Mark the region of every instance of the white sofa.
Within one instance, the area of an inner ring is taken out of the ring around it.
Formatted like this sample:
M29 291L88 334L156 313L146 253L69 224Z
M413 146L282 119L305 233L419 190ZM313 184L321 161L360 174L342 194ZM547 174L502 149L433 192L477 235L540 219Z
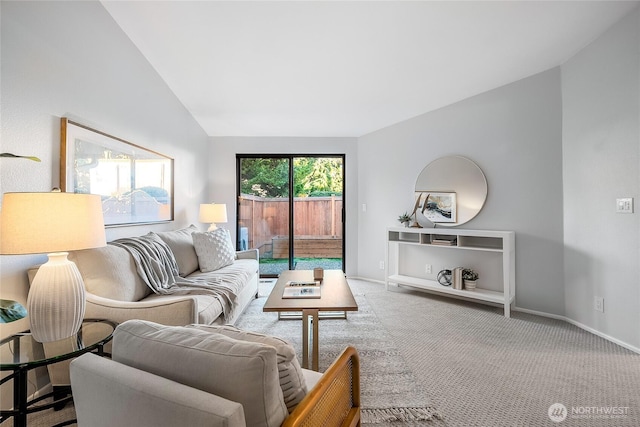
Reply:
M227 298L217 298L213 293L197 293L182 295L165 295L155 294L143 281L137 271L137 267L133 257L126 249L111 244L104 247L71 252L68 257L76 264L84 281L86 292L86 305L85 318L110 320L119 324L131 319L147 320L161 324L182 326L190 324L233 324L252 300L257 296L259 273L258 250L236 251L232 265L208 272L201 272L199 259L194 247L192 233L201 231L193 225L179 230L156 233L168 246L176 261L180 276L214 281L218 276L227 279L239 279L240 288L231 305L222 307ZM70 384L69 371L69 361L48 366L49 377L54 389L63 396ZM27 271L31 281L37 272L37 266ZM107 352L111 344L106 345Z
M230 307L223 307L225 298L218 298L210 293L195 293L184 295L162 295L154 293L143 281L137 272L136 264L131 254L124 248L111 245L99 248L71 252L68 258L76 264L84 280L86 292L86 307L85 318L105 319L120 323L130 319L143 319L167 325L185 325L193 323L208 324L233 324L251 301L256 296L259 277L258 250L237 251L232 265L208 272L200 272L199 261L193 242L192 233L201 231L192 225L179 230L155 233L170 247L178 266L181 277L214 280L218 278L241 277L242 285ZM29 271L30 279L35 275L37 268ZM229 313L224 317L223 312Z
M331 427L360 425L359 378L359 357L354 347L348 347L324 374L301 369L291 345L277 338L239 330L229 326L191 325L187 327L170 327L149 322L132 320L119 325L114 334L112 360L88 353L71 362L71 382L79 427L104 427L118 425L134 425L138 427L200 426L255 427L298 426L307 425Z

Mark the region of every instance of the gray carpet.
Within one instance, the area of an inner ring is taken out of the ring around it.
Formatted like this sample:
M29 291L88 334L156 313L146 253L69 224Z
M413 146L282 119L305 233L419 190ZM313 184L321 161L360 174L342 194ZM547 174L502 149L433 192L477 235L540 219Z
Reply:
M392 336L408 364L427 389L431 400L449 426L609 426L613 427L640 426L640 356L619 346L565 322L517 312L509 320L502 315L502 309L401 289L384 292L384 286L351 279L351 288L364 293L374 311ZM548 415L549 407L556 403L562 403L568 410L568 417L559 424L552 422ZM618 411L620 416L608 416L606 411Z
M358 312L348 313L348 319L324 319L320 320L319 335L320 348L319 369L323 373L348 344L356 347L360 356L361 374L361 405L363 409L363 420L365 425L374 423L379 426L388 421L428 421L440 418L437 410L430 404L426 391L408 366L392 338L383 327L363 294L354 291L354 296L358 305ZM264 333L280 337L290 342L298 350L298 358L302 361L301 344L302 325L300 320L278 320L278 313L263 313L262 308L273 286L273 283L261 282L259 292L260 298L252 302L235 326L244 329Z
M68 403L61 411L56 411L50 409L30 414L27 417L27 425L30 427L49 427L75 419L75 412L72 403ZM10 419L1 424L2 427L14 427L13 419ZM50 403L51 399L45 399L40 403ZM71 426L76 426L76 423L72 423Z
M416 379L427 400L444 419L420 423L429 426L471 427L534 426L625 427L640 426L640 355L627 350L567 323L516 312L511 319L503 318L501 309L402 289L386 292L383 285L351 279L350 284L359 301L366 300L368 316L375 315L380 323L380 335L387 335L393 342L385 341L383 349L395 348L413 374L405 371L404 375ZM330 320L321 320L321 353L332 340L340 337L340 328L334 328ZM549 407L556 403L563 404L571 414L561 424L552 422L548 415ZM623 414L615 418L602 413L609 408L622 408ZM28 425L35 426L51 425L45 414ZM286 321L287 327L299 331L299 322ZM295 345L300 348L300 334L294 333ZM393 423L388 426L405 426L409 423ZM352 333L355 342L361 334ZM571 415L572 408L582 413ZM264 323L274 324L264 316Z

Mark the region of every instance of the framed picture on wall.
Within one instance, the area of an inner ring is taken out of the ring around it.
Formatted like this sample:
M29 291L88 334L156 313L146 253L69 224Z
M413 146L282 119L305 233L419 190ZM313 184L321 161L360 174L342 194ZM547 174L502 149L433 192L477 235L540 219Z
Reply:
M61 190L67 192L101 195L105 226L113 226L170 221L174 219L173 184L173 159L158 153L72 121L62 117L61 122Z
M433 223L456 223L456 192L451 192L419 191L415 193L416 200L420 199L418 206L419 211L430 221Z

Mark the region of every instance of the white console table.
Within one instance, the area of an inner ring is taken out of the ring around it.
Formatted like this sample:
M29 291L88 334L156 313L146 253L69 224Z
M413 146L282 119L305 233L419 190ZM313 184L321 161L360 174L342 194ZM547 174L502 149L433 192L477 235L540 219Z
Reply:
M387 229L387 259L385 267L385 282L387 290L390 283L457 297L503 305L505 317L509 317L511 305L515 300L515 232L509 231L467 230L448 228L406 228L394 227ZM480 276L475 290L454 289L450 286L442 286L436 279L438 272L443 269L452 269L456 267L474 268ZM455 245L447 246L433 244L434 239L456 239Z

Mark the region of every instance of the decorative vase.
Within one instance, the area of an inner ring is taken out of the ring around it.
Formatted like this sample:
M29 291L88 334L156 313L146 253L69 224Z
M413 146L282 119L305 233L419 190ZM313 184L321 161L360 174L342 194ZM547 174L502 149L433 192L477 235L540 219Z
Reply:
M475 290L476 286L476 280L466 280L465 278L464 283L464 285L465 289L470 290Z

